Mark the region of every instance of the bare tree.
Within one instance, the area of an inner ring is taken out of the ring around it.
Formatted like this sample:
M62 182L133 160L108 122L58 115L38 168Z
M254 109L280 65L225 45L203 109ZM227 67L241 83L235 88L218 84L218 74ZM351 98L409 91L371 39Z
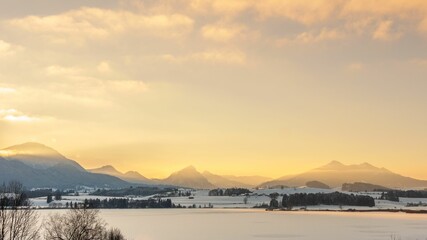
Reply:
M65 214L55 214L50 216L45 226L45 239L48 240L103 240L105 229L105 224L103 220L99 217L98 210L82 208L83 209L73 209L69 211Z
M248 202L249 196L245 196L243 200L244 204L247 204Z
M106 231L104 238L104 240L125 240L125 239L120 230L116 228L111 228L110 230Z
M0 240L40 240L38 216L35 210L32 208L29 200L24 193L22 184L18 182L11 182L6 186L4 183L0 188ZM46 223L44 234L46 240L125 240L119 229L113 229L107 230L106 225L99 215L99 211L94 209L84 209L73 209L63 215L59 214L51 215Z
M34 209L31 208L30 202L23 192L23 187L21 183L16 181L12 181L6 186L4 183L0 188L0 240L34 240L39 239L38 216Z
M51 215L45 224L45 239L48 240L125 240L119 229L113 229L107 230L105 222L100 218L98 210L95 209L79 208L69 210L66 214L57 214Z

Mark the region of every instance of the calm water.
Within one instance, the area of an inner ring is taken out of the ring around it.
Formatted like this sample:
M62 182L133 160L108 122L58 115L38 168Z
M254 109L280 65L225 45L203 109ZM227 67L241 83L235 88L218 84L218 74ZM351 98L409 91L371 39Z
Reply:
M211 209L147 209L142 210L102 210L101 214L110 226L118 227L131 240L238 240L283 239L320 240L333 239L358 240L365 239L374 240L378 239L389 240L393 239L412 240L427 240L427 215L417 215L398 213L345 213L283 212L268 212L261 210ZM43 217L52 211L41 211Z

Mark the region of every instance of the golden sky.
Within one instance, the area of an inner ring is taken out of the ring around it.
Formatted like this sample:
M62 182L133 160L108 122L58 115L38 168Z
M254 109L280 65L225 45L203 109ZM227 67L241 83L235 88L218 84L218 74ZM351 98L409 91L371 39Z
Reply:
M123 171L136 170L149 177L163 177L173 171L191 164L202 170L223 174L280 176L303 171L336 160L348 163L368 162L407 175L427 179L427 0L170 0L132 1L95 0L89 1L26 0L0 1L0 148L29 141L36 141L53 147L88 168L111 164Z

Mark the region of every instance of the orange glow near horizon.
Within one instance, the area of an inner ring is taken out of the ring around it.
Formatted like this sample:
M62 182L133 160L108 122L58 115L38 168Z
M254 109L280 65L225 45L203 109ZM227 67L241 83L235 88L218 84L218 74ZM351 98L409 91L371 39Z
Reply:
M259 175L274 178L306 171L335 160L348 164L367 162L406 176L427 180L427 126L427 80L427 2L420 0L348 0L312 0L260 1L188 0L166 1L111 0L90 2L79 0L68 3L58 3L53 0L41 0L36 3L17 1L6 2L0 12L0 149L26 142L39 142L52 147L87 168L111 165L122 171L136 170L147 177L161 178L189 165L218 174L237 175Z

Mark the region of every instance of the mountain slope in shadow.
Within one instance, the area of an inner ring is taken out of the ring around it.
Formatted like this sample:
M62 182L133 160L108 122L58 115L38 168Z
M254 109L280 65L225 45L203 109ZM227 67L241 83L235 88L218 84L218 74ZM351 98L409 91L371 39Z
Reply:
M200 189L212 189L217 187L211 183L199 172L193 166L189 166L179 171L172 173L168 178L161 180L160 181L165 184L173 185L183 187L193 188Z
M101 174L106 174L108 175L117 177L125 181L133 183L144 184L152 184L155 182L150 179L147 178L139 173L135 171L129 171L125 173L123 173L119 171L112 166L111 165L107 165L102 167L94 169L88 169L89 172Z
M367 163L352 165L345 165L337 161L333 161L325 165L306 172L301 174L291 176L287 176L271 181L265 182L259 186L264 188L283 185L293 187L303 186L310 181L319 181L333 188L340 187L345 183L363 182L373 184L380 185L389 188L406 188L427 187L427 180L420 180L400 175L392 172L384 168L379 168Z
M14 180L20 181L28 188L48 187L57 188L73 188L77 186L100 187L106 187L113 188L130 186L129 183L116 177L103 174L97 174L88 172L78 163L65 157L53 149L44 145L36 143L27 143L10 147L0 151L0 182L6 182Z

